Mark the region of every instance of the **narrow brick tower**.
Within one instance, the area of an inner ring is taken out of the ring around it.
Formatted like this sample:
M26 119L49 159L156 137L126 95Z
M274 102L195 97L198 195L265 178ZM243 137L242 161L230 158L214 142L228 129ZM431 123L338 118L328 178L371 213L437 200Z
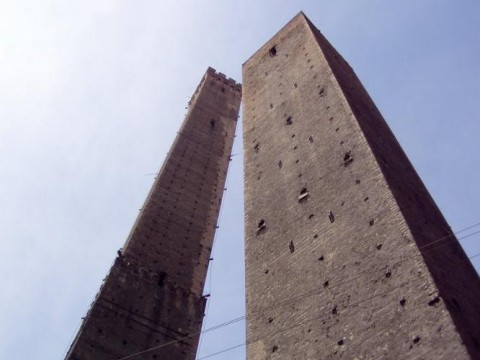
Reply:
M249 360L266 359L480 359L480 282L477 274L442 215L379 112L351 68L301 12L243 65L246 260L247 304L247 352Z
M125 358L134 359L194 359L204 313L205 299L202 295L214 234L216 227L241 99L241 86L209 67L191 100L189 109L183 124L140 213L123 250L119 254L85 319L66 357L70 360L116 360Z

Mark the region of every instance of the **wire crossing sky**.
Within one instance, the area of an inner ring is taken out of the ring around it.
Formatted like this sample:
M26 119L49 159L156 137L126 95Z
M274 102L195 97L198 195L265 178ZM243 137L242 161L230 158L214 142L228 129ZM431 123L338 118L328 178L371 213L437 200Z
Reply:
M382 113L454 231L476 224L480 218L479 124L480 64L480 4L476 1L407 0L400 3L379 0L243 1L122 1L0 0L0 255L0 272L4 274L0 296L0 358L12 360L34 358L39 360L62 359L117 252L122 246L186 113L185 107L208 65L241 82L241 64L302 9L353 68ZM206 329L244 315L242 129L239 123L232 158L206 292L210 293ZM202 335L199 359L246 342L243 320ZM478 271L480 259L480 233L460 240ZM216 355L214 359L245 359L245 347L239 346L230 351ZM475 227L458 238L474 233Z

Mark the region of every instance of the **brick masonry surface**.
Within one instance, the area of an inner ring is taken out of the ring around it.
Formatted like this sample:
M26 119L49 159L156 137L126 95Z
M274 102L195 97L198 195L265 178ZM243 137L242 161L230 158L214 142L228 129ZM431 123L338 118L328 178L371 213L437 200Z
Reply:
M351 68L301 12L250 58L243 66L246 263L247 321L247 354L249 360L266 359L480 359L480 282L477 274L439 210L379 112Z
M70 360L116 360L152 348L157 348L134 357L136 359L194 359L196 352L206 301L202 295L229 162L241 99L241 86L231 79L209 67L189 104L189 109L183 124L135 223L124 248L119 254L88 313L66 358ZM161 346L178 339L182 340L166 346Z

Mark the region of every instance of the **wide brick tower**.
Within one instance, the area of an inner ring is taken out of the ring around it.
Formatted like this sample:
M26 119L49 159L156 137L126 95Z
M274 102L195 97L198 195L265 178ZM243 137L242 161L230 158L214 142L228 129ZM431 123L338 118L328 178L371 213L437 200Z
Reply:
M66 358L70 360L168 359L194 359L198 342L206 300L202 294L231 152L241 98L241 85L209 68L191 99L188 112L180 130L126 242L86 316Z
M480 359L480 283L478 275L391 131L351 68L301 12L243 65L245 200L247 322L247 352L249 360L266 359Z

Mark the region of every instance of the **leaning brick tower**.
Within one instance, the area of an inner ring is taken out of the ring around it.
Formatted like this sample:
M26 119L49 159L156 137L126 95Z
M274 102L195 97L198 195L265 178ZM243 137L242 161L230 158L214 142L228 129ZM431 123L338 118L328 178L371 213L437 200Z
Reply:
M202 294L221 202L241 99L241 85L209 68L191 99L188 112L182 126L133 227L123 250L119 251L118 256L88 313L67 355L67 360L116 360L125 358L140 359L194 359L204 313L205 299Z
M247 323L247 352L249 360L272 359L480 359L480 282L477 274L442 215L373 102L348 64L301 12L252 56L243 66L245 201Z

